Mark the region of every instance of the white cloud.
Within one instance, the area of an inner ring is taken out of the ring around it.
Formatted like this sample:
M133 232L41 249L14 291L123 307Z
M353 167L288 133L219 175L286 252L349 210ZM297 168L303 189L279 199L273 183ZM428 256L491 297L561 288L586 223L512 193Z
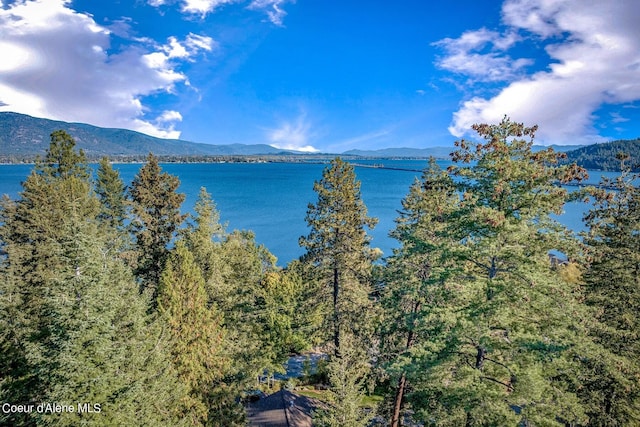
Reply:
M0 26L2 30L0 74L0 111L13 111L40 117L68 121L85 122L100 126L126 128L162 137L177 138L181 134L172 127L179 117L162 115L158 119L144 117L153 113L142 103L145 96L162 92L173 92L177 83L187 83L187 76L179 71L180 62L191 61L199 52L213 49L214 41L207 37L191 34L181 41L172 36L164 45L150 45L148 40L136 40L135 44L113 54L108 54L112 35L108 28L98 25L90 15L76 12L69 7L70 2L63 0L19 0L0 10Z
M253 0L247 8L254 10L263 10L267 14L269 21L278 26L283 26L283 20L287 13L282 7L288 0Z
M194 14L198 14L203 17L212 12L217 8L223 5L236 2L236 0L185 0L182 5L182 11L185 13Z
M456 39L447 38L434 43L434 45L443 48L447 54L436 62L439 67L446 70L466 75L477 81L499 81L510 80L517 76L521 69L532 63L530 59L522 58L514 60L504 53L520 39L514 31L503 35L483 28L476 31L467 31L460 37Z
M181 0L180 12L191 15L200 15L203 19L209 14L214 12L222 6L235 3L242 3L246 0ZM295 3L295 0L252 0L246 8L266 13L268 20L275 25L282 26L284 18L287 14L283 7L283 5L289 2ZM167 5L169 2L165 0L147 0L147 4L156 7Z
M288 122L284 122L277 128L267 130L267 136L273 147L282 149L295 150L309 152L315 152L320 151L308 143L311 136L311 125L307 122L304 114L301 114L294 123Z
M177 111L169 110L165 110L156 120L156 121L162 123L167 122L182 121L182 115Z
M539 125L538 140L544 143L573 143L588 142L599 138L594 126L594 112L605 104L624 104L640 99L640 34L637 23L640 18L640 10L635 0L621 0L608 2L573 0L506 0L502 8L503 22L512 30L546 44L546 52L552 60L547 69L512 81L492 98L475 97L465 101L455 115L449 131L456 136L464 135L473 123L498 121L506 114L516 120ZM486 64L500 64L499 57L487 56ZM472 73L459 68L460 72ZM458 44L464 44L461 37Z

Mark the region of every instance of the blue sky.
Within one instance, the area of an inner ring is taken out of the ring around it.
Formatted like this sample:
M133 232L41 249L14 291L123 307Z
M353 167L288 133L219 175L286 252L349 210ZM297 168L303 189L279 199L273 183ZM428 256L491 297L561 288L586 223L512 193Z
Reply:
M390 147L421 147L451 145L454 140L467 135L473 123L496 123L505 115L529 125L539 124L538 144L576 144L640 137L640 3L636 0L528 0L432 2L427 1L237 0L141 0L129 1L1 0L0 21L0 111L13 111L52 119L131 129L157 136L214 144L265 143L284 148L329 152Z

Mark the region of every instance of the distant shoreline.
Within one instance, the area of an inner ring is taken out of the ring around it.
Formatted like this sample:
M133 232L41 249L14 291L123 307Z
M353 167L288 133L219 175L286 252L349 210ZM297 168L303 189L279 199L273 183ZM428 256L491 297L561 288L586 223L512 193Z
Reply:
M419 157L389 156L385 157L353 155L331 154L310 154L306 155L238 155L208 156L196 155L192 156L172 155L158 155L159 162L164 163L187 164L197 164L240 163L301 163L320 164L329 163L333 158L340 157L347 160L388 160L392 161L399 160L428 160L429 156ZM25 164L25 165L34 164L38 156L0 156L0 165ZM128 156L107 156L112 163L117 164L142 164L146 163L147 155ZM88 163L97 163L103 156L95 156L87 155ZM447 160L446 158L440 157L434 157L439 160Z

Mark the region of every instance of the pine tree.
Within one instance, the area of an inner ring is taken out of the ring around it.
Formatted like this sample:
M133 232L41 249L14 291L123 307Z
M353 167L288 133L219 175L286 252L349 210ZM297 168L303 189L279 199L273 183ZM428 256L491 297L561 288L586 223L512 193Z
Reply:
M640 424L640 364L637 357L640 352L640 322L637 317L640 310L640 197L640 190L636 183L638 176L631 174L624 164L627 156L621 155L623 173L615 179L603 179L600 188L592 190L595 205L585 218L589 230L585 241L591 262L584 271L583 279L586 284L586 303L594 308L599 322L594 325L592 333L607 351L600 350L598 355L583 360L583 370L586 384L580 388L580 394L589 404L590 426L619 426Z
M460 200L447 215L446 228L439 234L449 241L444 245L436 247L436 260L456 261L440 271L433 291L438 297L437 303L424 308L417 321L429 339L415 344L402 357L401 364L413 389L408 397L419 417L430 424L479 426L500 425L560 425L586 422L585 410L574 391L579 366L576 362L590 347L584 324L591 318L582 305L580 285L564 281L558 271L553 269L549 260L550 250L560 250L570 256L577 245L567 231L549 217L553 213L559 213L568 197L567 190L555 184L581 178L585 173L574 165L557 166L558 155L550 149L535 153L531 149L536 128L528 128L505 118L499 125L473 125L483 142L457 141L458 150L451 155L456 165L450 170L456 177Z
M371 280L370 276L372 263L377 257L379 253L369 247L370 239L364 227L373 228L378 220L367 216L367 211L360 195L360 182L356 180L353 166L337 157L323 172L321 180L314 183L314 190L318 195L317 204L309 204L306 218L310 231L308 236L300 238L299 244L307 250L303 260L315 266L317 280L331 285L332 295L332 315L329 323L333 332L333 342L335 354L339 355L341 331L352 329L355 335L361 334L368 326L363 316L370 306L369 295L371 291Z
M180 207L186 196L176 192L180 184L179 179L161 170L158 160L153 154L149 154L147 162L140 170L134 179L129 190L132 209L132 227L135 240L135 247L137 254L136 276L142 281L142 287L155 301L159 279L168 253L168 246L185 217L180 212Z
M314 190L318 195L317 204L309 204L306 218L310 231L308 236L300 238L300 245L308 250L301 260L311 266L312 276L308 280L324 285L319 297L322 305L330 305L330 315L326 322L332 332L334 354L329 363L330 391L334 397L331 407L317 421L322 425L367 425L367 419L359 411L359 405L364 393L364 382L370 371L371 334L375 315L370 297L373 292L372 281L373 262L379 255L379 251L369 247L370 239L364 227L373 228L378 220L367 216L367 211L360 195L360 183L356 178L353 166L337 157L323 172L321 180L314 183ZM330 285L331 297L327 296L326 285Z
M445 233L448 217L458 205L459 199L454 183L450 176L438 166L432 157L420 180L416 179L410 188L409 194L402 201L402 210L396 221L396 227L390 234L402 244L387 261L385 271L381 302L384 312L380 325L382 350L380 362L386 363L385 369L396 384L391 407L390 426L395 427L400 425L406 390L410 387L407 376L409 358L405 357L417 343L429 342L430 336L428 312L443 301L443 289L439 285L448 268L452 267L452 261L443 256L450 242Z

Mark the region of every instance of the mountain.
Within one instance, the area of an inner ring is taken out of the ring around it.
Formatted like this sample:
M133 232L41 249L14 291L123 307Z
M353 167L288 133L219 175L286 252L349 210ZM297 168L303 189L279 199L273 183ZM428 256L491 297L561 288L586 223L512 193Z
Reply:
M586 145L558 145L554 144L549 146L533 145L532 147L532 151L536 152L550 148L553 148L554 151L559 152L567 152L575 150L581 148L588 146Z
M194 156L295 155L311 156L307 153L279 149L266 144L233 144L219 145L196 143L182 140L157 138L138 132L124 129L104 128L82 123L71 123L40 118L12 112L0 112L0 161L13 161L20 158L31 158L36 155L44 155L49 145L49 136L53 131L62 129L74 137L78 146L91 158L97 158L106 155L111 157L124 156L131 157L144 156L150 152L162 156L179 156L183 157ZM441 159L448 159L454 147L439 146L424 148L388 148L373 150L356 149L347 151L341 155L380 158L427 158L432 156ZM554 146L555 151L570 151L583 146ZM548 148L543 146L533 146L534 151ZM324 152L324 157L333 155Z
M111 156L126 156L145 155L150 152L159 155L177 155L181 156L214 155L301 154L294 151L278 149L266 144L254 144L250 145L240 144L219 145L205 144L173 139L161 139L130 130L107 128L103 128L81 123L72 123L32 117L27 115L10 112L0 112L0 152L3 158L29 156L44 154L49 146L50 134L56 130L64 130L75 138L78 148L83 149L88 156L94 158L106 155Z
M629 159L625 161L626 165L631 167L634 172L640 172L640 137L633 140L618 140L604 143L600 143L587 146L568 152L566 162L570 163L574 162L587 169L609 171L620 171L621 167L621 162L617 157L619 153L624 153L628 155Z

